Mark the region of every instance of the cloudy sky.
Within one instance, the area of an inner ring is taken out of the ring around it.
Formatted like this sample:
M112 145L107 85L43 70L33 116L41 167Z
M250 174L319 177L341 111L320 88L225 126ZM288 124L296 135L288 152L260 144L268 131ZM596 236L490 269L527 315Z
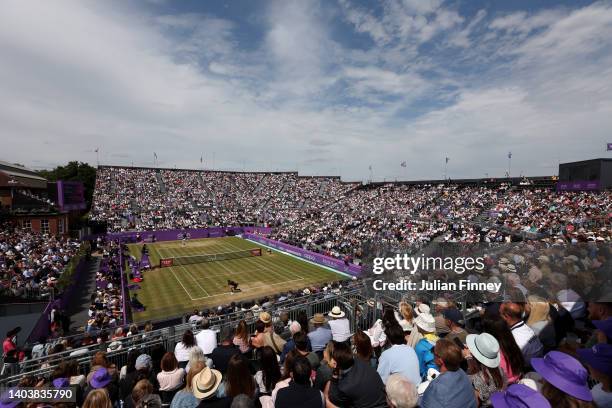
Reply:
M418 179L443 177L445 157L449 156L448 173L452 178L502 176L508 169L508 151L512 152L511 174L554 175L559 162L610 156L604 149L612 139L612 2L520 0L478 0L286 1L41 1L5 0L0 3L0 160L19 162L38 169L77 159L95 164L98 146L101 164L152 166L155 152L160 166L186 168L210 167L243 170L299 170L301 174L340 174L349 181L370 178L369 165L374 179Z

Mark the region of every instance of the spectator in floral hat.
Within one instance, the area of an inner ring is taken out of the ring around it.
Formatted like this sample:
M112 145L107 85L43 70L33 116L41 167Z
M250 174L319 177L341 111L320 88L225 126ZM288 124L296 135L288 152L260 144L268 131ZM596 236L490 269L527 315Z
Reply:
M593 397L593 401L600 407L612 407L612 345L608 344L598 344L590 348L576 350L580 359L588 368L592 378L599 382L591 390Z
M588 408L597 406L593 403L593 397L587 383L588 373L579 361L567 354L557 351L551 351L542 358L536 358L532 359L532 365L536 372L542 376L543 380L542 393L554 407L575 407Z

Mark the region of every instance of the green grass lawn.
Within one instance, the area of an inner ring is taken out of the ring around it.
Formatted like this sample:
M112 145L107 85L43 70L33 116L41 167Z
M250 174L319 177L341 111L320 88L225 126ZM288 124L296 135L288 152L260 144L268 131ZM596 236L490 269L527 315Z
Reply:
M289 290L299 289L314 284L335 281L346 278L346 276L284 254L274 250L269 254L261 244L235 237L195 239L188 241L184 247L181 241L171 241L148 244L150 262L155 269L143 272L144 281L139 284L141 288L137 290L139 300L146 306L146 311L133 313L133 321L156 320L174 316L196 309L221 305L236 301L252 299ZM262 248L262 256L162 268L158 267L160 258L221 253L248 249ZM131 254L140 260L142 243L128 245ZM231 294L227 286L228 279L238 282L242 292Z

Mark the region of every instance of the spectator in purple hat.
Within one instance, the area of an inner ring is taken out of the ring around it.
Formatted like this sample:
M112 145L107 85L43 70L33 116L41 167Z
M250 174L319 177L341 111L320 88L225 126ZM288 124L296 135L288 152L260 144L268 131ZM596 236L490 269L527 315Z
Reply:
M529 407L546 408L551 408L551 406L544 396L526 385L520 384L511 384L506 391L501 392L497 392L491 396L491 400L493 408L525 408Z
M595 340L599 343L605 343L612 344L612 317L605 320L592 320L593 325L597 328L597 330L594 336L597 340Z
M593 397L593 401L600 407L612 407L612 345L608 344L598 344L590 348L577 350L578 355L582 362L587 365L592 378L598 381L598 384L594 386L591 390Z
M612 323L612 303L608 302L589 302L588 309L588 317L596 326L600 331L606 331L599 326L602 326L603 328L608 327L608 333L610 333L610 326ZM589 347L601 341L600 336L602 335L600 333L596 333L586 342L586 346ZM600 321L596 325L595 321ZM610 335L607 335L608 339L610 338Z
M85 393L85 399L87 399L87 395L94 389L105 389L108 393L109 397L114 405L119 399L119 389L112 376L106 368L102 367L94 371L91 376L88 383Z
M597 406L593 403L593 397L587 383L588 373L579 361L567 354L557 351L551 351L542 358L536 358L532 359L532 366L543 379L542 393L554 407L573 407L588 408Z

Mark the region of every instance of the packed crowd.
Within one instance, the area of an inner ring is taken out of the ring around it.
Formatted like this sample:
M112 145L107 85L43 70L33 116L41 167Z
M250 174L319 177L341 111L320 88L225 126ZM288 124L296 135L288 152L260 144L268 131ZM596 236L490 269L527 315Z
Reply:
M112 341L128 347L126 364L116 365L102 343L83 373L73 356L52 362L50 377L21 376L20 385L38 387L52 384L56 387L77 386L77 406L92 408L169 406L173 408L240 407L286 407L441 408L493 407L497 408L552 407L604 408L612 406L612 302L590 302L581 315L576 315L561 304L532 299L522 302L483 303L478 315L468 320L451 300L438 299L430 303L402 301L396 306L373 301L367 303L373 319L356 319L352 329L352 311L339 306L332 307L326 314L316 313L309 320L304 310L291 321L286 313L264 308L254 311L252 330L245 320L238 321L232 330L216 330L213 320L196 313L192 316L193 330L187 329L171 348L160 345L145 349L137 347L151 329L150 325L142 334L134 325L127 333L117 329ZM13 400L12 408L21 408L19 401ZM2 404L8 403L4 393Z
M49 236L45 234L36 233L5 223L0 223L0 295L6 295L14 297L37 297L48 298L53 291L65 267L77 252L80 246L80 242L68 238Z
M597 241L610 242L610 215L612 211L612 192L573 192L557 193L551 189L529 186L513 187L507 184L484 186L466 186L450 184L418 185L387 184L361 187L350 183L342 183L336 178L317 178L299 177L294 173L239 173L172 170L101 168L98 172L92 219L109 220L109 230L152 229L239 225L247 223L264 223L275 227L274 238L335 257L357 259L362 255L364 242L373 241L399 250L418 249L435 239L453 242L509 242L513 234L530 233L535 237L550 236L570 242L580 232L587 232Z

